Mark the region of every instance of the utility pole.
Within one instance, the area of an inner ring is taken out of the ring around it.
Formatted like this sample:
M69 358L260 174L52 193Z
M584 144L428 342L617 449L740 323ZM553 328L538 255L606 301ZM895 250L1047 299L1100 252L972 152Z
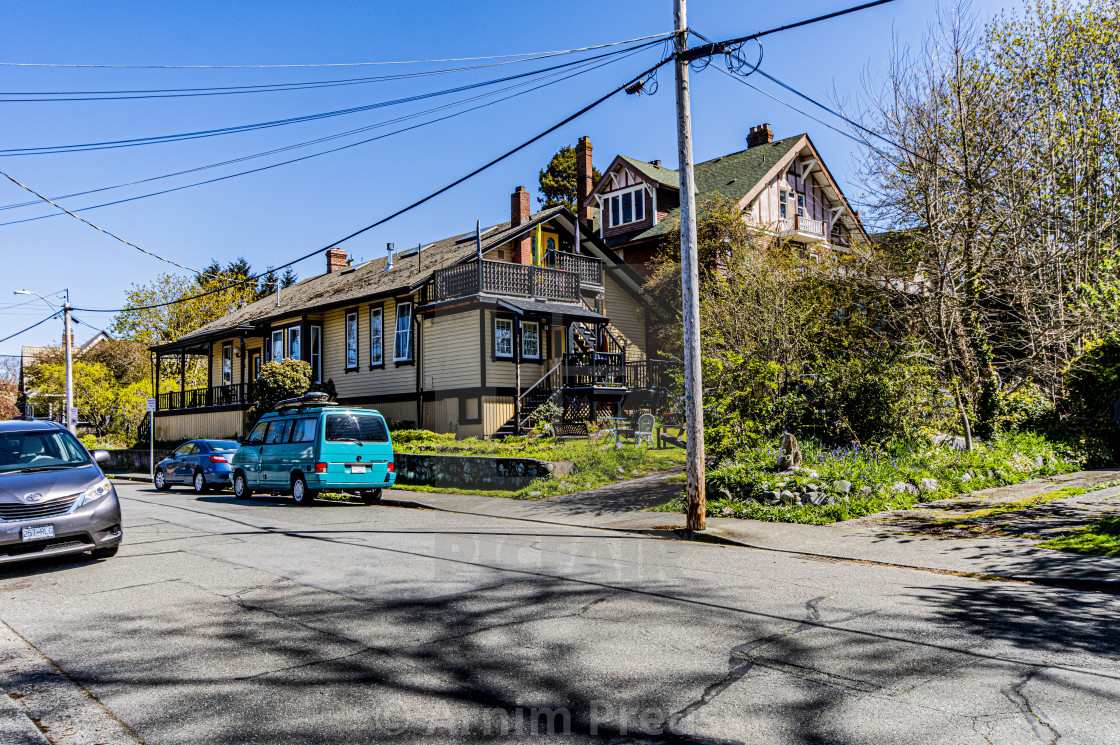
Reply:
M700 349L699 294L695 187L691 130L688 63L683 57L688 48L686 0L674 0L676 93L677 115L681 242L682 301L683 323L683 350L685 373L685 392L687 467L686 503L687 525L688 530L704 530L706 509L704 447L703 392Z
M76 434L76 422L72 415L74 403L73 394L73 371L72 358L73 354L71 336L71 307L69 301L69 295L67 290L67 298L63 305L64 321L65 372L66 420L67 428L72 434Z

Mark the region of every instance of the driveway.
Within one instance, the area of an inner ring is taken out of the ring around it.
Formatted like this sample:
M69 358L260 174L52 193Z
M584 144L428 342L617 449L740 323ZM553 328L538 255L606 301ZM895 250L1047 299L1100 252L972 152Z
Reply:
M60 560L0 568L0 688L51 742L180 744L429 742L954 743L1109 742L1120 729L1117 597L765 551L662 539L588 528L429 510L324 503L308 510L268 497L244 504L223 495L157 493L142 485L121 485L127 539L118 557L106 561Z

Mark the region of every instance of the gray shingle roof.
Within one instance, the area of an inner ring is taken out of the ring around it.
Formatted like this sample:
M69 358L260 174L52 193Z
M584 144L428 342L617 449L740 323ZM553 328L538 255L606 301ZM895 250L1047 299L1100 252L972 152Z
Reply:
M409 256L394 255L393 267L386 272L387 256L351 268L311 277L280 291L280 307L276 306L276 295L271 295L214 321L181 338L177 342L193 340L244 325L288 317L373 296L407 292L425 282L435 270L472 258L477 252L473 231L437 241L422 248L419 263L414 249ZM563 207L555 207L536 213L526 222L514 228L509 221L483 229L482 244L483 251L505 243L518 234L559 214Z

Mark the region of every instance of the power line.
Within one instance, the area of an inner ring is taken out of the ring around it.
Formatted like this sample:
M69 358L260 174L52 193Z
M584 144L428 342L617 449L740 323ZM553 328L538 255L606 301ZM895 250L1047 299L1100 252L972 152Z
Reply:
M552 80L501 98L387 133L303 156L256 168L158 191L80 208L74 211L79 212L125 203L243 176L333 153L393 136L446 120L527 94L628 58L644 50L637 50L602 62L589 68L572 72L557 80ZM63 196L57 199L67 198L119 188L222 166L318 143L420 116L537 82L544 78L558 76L561 72L555 72L535 80L520 83L501 89L422 111L342 133L205 166L127 183ZM0 227L58 217L56 213L0 223ZM0 210L4 210L33 205L39 202L33 201L0 206Z
M533 52L483 56L421 60L382 61L347 63L282 64L259 65L148 65L100 64L32 63L0 62L0 66L15 67L83 68L114 69L260 69L347 67L464 62L494 59L507 59L517 57L531 57L540 58L600 49L624 44L652 39L662 39L671 36L671 31L663 33L603 44L548 52Z
M50 315L31 325L6 337L0 339L0 343L3 343L24 333L31 330L44 323L58 316L63 311L56 311Z
M378 83L464 72L540 60L574 52L556 52L532 57L478 65L368 77L313 81L238 86L196 87L189 88L77 91L22 92L16 91L0 92L0 96L14 96L17 98L0 99L0 103L33 103L90 101L133 100L221 95L232 95L267 92L277 92ZM630 42L619 42L611 46Z
M168 135L67 145L43 146L0 150L0 157L82 152L190 140L284 126L357 113L470 90L528 77L555 70L568 68L598 59L607 58L660 43L655 41L579 60L530 71L427 93L348 108L276 120Z

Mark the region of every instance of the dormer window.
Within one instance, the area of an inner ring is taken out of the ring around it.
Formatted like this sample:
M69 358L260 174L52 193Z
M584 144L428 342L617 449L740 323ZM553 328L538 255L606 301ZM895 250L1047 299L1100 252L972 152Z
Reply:
M645 220L645 201L644 194L645 190L643 185L630 189L612 194L606 197L606 212L609 219L606 227L615 227Z

